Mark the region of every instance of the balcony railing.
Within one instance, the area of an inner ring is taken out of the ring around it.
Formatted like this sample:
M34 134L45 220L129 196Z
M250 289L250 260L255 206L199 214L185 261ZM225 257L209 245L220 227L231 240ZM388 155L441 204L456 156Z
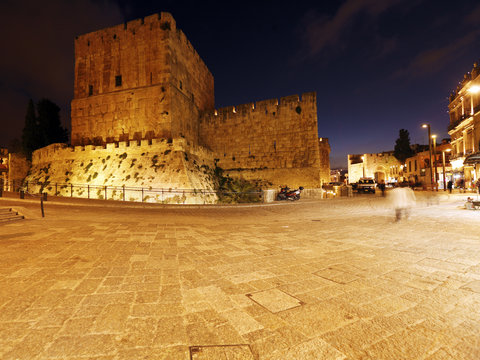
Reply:
M456 152L458 153L454 153L450 155L449 161L454 160L456 159L464 156L464 153L462 152Z
M473 115L467 114L462 114L458 119L453 121L448 127L448 131L452 130L453 129L457 126L464 120L472 116Z

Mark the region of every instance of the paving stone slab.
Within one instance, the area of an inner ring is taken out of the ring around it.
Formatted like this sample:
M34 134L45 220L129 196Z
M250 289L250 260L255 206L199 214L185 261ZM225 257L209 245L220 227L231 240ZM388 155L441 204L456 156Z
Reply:
M359 279L359 277L353 274L342 271L337 269L331 268L328 268L317 271L314 274L325 279L341 284L346 284L354 281L358 279Z
M278 289L271 289L259 292L250 294L246 294L249 298L273 313L276 313L297 307L302 305L303 302L292 296Z

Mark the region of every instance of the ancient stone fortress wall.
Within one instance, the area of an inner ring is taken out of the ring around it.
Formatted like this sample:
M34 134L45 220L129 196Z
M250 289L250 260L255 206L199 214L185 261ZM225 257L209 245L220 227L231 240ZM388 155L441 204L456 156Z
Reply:
M182 31L176 28L175 20L169 13L161 13L77 37L75 41L75 77L74 98L72 102L72 144L91 144L136 139L169 138L182 136L195 143L197 139L197 126L198 112L214 108L214 78Z
M242 105L223 108L204 114L200 120L199 131L201 143L216 153L218 165L232 175L239 175L248 179L262 179L275 185L280 185L286 183L290 186L303 186L316 187L320 185L320 155L317 125L316 93L304 93L301 98L297 95L261 101Z
M183 139L170 141L163 139L154 139L150 142L146 140L140 142L134 141L108 144L104 147L90 145L84 146L68 147L64 144L53 144L33 152L33 165L25 181L29 183L28 190L33 193L46 192L51 195L72 196L70 184L73 184L73 197L105 199L104 186L117 188L108 188L107 199L123 200L123 185L127 188L124 200L166 203L215 203L217 198L213 188L213 172L215 166L212 153L201 147L190 145ZM179 189L191 190L196 188L212 192L204 195L197 193L192 194L188 191L184 193ZM165 189L161 193L154 189Z
M42 183L28 190L69 196L92 197L91 189L98 198L123 199L125 191L102 192L102 187L115 186L123 187L212 190L215 185L214 170L216 165L226 170L228 175L256 181L265 188L281 185L315 187L329 180L329 140L318 138L316 99L315 93L304 93L300 99L297 95L214 110L214 78L184 34L176 28L175 20L166 12L76 37L75 43L75 85L72 106L72 145L81 145L71 148L57 144L36 151L33 156L33 166L26 180L31 183ZM177 198L172 194L168 201L180 203L214 202L217 196L185 196ZM145 195L132 190L124 199L139 201L166 201L163 194L161 198L153 193Z
M31 166L31 162L27 160L23 154L13 153L9 153L7 161L8 169L8 174L3 174L4 183L7 185L7 181L9 186L5 188L9 191L16 191L18 186L20 186L22 181L27 174Z
M320 180L322 184L330 182L330 159L329 155L331 150L328 138L318 138L319 143L320 165Z

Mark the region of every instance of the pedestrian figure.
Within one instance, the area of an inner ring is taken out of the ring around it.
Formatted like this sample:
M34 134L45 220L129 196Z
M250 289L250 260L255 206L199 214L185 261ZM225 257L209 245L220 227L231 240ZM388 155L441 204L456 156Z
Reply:
M378 186L381 191L382 195L382 197L385 197L385 181L383 180L381 180Z
M480 196L480 178L479 178L476 183L477 191Z
M458 186L457 186L460 190L461 194L462 192L464 193L465 191L464 186L465 182L464 184L464 179L460 178L458 181Z
M408 219L411 207L415 204L416 200L415 195L412 189L402 183L401 187L393 189L391 193L393 206L395 210L395 221L397 222L403 218L401 217Z
M447 184L447 187L450 194L452 193L453 183L452 179L451 181L450 179Z

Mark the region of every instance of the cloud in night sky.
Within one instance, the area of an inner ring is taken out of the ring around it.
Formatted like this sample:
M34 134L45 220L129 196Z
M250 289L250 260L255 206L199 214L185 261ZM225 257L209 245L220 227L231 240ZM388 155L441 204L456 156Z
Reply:
M0 37L0 43L3 53L0 57L0 108L4 109L2 116L2 127L11 131L0 131L0 144L8 145L12 132L20 136L24 123L24 118L28 99L32 98L37 102L40 98L47 97L62 107L62 122L69 118L68 105L73 95L73 82L74 62L73 39L77 35L122 22L122 16L117 5L112 2L73 0L55 0L51 1L6 1L1 4L1 33L10 35Z
M415 56L406 68L400 69L391 76L394 78L406 78L408 79L422 77L437 73L441 71L445 71L455 60L463 56L470 47L480 45L479 41L480 35L480 29L469 33L463 37L442 47L426 49Z
M380 15L386 11L399 4L402 0L348 0L339 8L333 16L329 16L312 11L306 17L304 23L305 28L304 39L307 45L309 55L314 56L319 54L326 50L337 49L345 47L346 39L350 36L353 31L359 31L353 26L358 17L363 17L363 21L368 21L373 22Z

